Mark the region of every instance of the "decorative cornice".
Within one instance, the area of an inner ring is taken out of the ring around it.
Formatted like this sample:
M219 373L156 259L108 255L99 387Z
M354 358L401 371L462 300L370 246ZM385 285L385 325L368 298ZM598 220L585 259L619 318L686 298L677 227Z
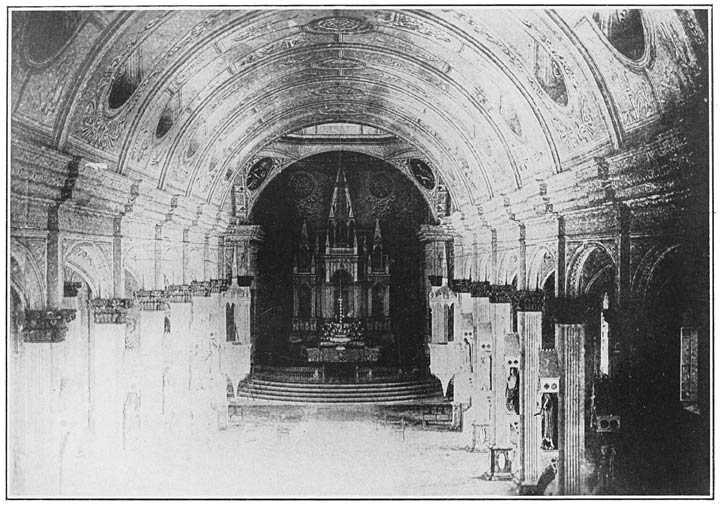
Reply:
M76 309L61 309L57 310L25 310L25 324L23 330L23 340L27 343L56 343L64 341L68 328L66 324L75 319L76 315Z

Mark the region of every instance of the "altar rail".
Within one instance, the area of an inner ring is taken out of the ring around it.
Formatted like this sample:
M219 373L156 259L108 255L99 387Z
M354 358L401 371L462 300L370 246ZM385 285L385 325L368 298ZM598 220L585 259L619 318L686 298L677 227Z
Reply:
M311 332L315 333L319 331L322 326L325 322L333 322L333 319L314 318L306 320L294 317L292 323L293 331ZM363 318L358 320L361 320L366 330L372 332L389 332L391 328L390 318L381 319ZM348 321L356 320L358 319L348 319Z
M351 364L345 369L350 374L332 374L333 367L327 367L320 365L313 367L284 367L264 365L253 365L251 371L252 377L306 383L364 383L387 382L408 382L426 379L431 376L429 371L417 369L404 370L397 367L379 367L357 366L354 370Z

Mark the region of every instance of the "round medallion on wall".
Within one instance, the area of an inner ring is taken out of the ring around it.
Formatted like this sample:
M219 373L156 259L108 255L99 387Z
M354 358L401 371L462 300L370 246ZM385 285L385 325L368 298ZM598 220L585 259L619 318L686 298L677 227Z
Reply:
M273 159L269 157L265 157L256 162L249 171L247 178L247 188L254 191L260 187L269 173L273 165Z
M301 171L293 175L290 179L289 183L290 189L294 197L298 199L303 199L308 197L315 191L316 183L312 175L306 172Z
M389 197L393 192L393 180L386 174L380 173L370 177L368 184L368 189L371 195L379 199L384 199Z
M431 190L435 187L436 182L435 177L431 169L424 161L417 159L411 159L409 162L409 167L412 173L420 185L426 189Z

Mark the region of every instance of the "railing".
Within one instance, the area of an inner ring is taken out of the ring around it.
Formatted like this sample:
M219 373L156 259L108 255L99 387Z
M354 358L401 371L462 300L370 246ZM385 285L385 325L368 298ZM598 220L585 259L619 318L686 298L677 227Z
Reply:
M305 320L297 318L293 318L293 331L318 332L318 321L314 318L309 320Z

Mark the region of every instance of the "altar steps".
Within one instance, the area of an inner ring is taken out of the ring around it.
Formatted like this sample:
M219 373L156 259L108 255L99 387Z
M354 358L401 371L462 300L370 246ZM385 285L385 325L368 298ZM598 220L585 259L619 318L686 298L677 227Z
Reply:
M411 403L419 400L442 399L442 389L439 380L432 378L414 381L380 382L351 384L345 383L302 383L252 378L239 384L237 392L237 398L271 402L298 403L351 404L360 403Z

